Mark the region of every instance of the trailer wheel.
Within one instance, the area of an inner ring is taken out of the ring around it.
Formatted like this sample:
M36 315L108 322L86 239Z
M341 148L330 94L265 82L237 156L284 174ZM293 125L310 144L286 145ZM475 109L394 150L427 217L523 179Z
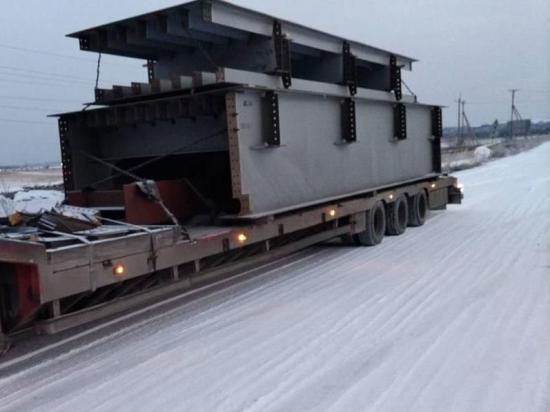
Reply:
M371 209L366 212L366 225L367 229L365 231L354 236L355 243L360 246L374 246L380 244L383 240L386 229L386 215L384 205L383 203L379 201Z
M396 236L403 234L406 230L408 224L409 216L409 211L408 204L406 196L403 195L398 198L392 203L387 206L386 211L387 218L386 233L387 235Z
M424 225L427 215L428 207L428 203L426 194L423 190L414 196L409 198L409 220L408 224L412 227L418 227Z

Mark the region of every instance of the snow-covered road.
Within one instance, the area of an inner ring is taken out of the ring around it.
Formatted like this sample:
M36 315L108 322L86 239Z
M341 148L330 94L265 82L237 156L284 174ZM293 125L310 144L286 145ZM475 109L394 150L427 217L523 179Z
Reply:
M106 334L40 360L34 366L8 373L0 367L0 410L25 411L34 410L173 411L550 411L550 143L531 151L457 174L466 187L465 205L432 215L424 228L411 229L402 237L388 238L377 248L316 247L298 258L288 259L267 274L230 287L198 303L176 307L125 329L121 326Z

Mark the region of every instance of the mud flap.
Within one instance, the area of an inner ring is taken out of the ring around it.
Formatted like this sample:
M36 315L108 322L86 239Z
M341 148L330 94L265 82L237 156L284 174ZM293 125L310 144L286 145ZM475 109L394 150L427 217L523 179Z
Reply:
M448 203L451 204L455 204L459 205L462 204L462 201L464 197L463 192L458 187L450 186L448 192Z
M429 210L445 210L448 202L448 191L449 193L447 186L439 189L435 190L429 192Z

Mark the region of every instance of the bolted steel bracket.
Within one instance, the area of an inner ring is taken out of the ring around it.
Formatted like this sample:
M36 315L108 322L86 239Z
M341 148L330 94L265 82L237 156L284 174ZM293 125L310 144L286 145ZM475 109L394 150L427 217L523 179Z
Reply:
M407 124L406 107L403 103L399 103L394 106L394 140L407 140Z
M292 86L292 63L290 49L290 41L282 30L282 23L276 19L273 24L273 37L275 56L276 64L276 68L275 70L276 74L280 75L282 79L284 87L287 89Z
M441 163L442 159L441 148L441 139L443 135L442 112L442 108L437 106L432 108L431 112L432 134L432 149L433 171L437 173L441 173L442 171Z
M352 53L350 44L347 42L343 42L343 84L348 86L351 95L354 96L357 94L357 85L358 81L357 68L357 61L356 57Z
M398 101L402 100L402 85L401 68L397 64L397 58L393 54L390 58L390 91L394 92L395 96Z
M355 100L351 98L348 98L343 101L341 105L342 113L341 120L342 118L342 140L347 143L352 143L357 142L356 115L356 104Z
M263 127L264 145L268 147L279 147L281 144L280 125L279 108L279 99L277 93L273 91L268 91L263 98Z
M156 62L153 60L147 60L147 64L148 80L150 84L154 82L155 78L155 68Z

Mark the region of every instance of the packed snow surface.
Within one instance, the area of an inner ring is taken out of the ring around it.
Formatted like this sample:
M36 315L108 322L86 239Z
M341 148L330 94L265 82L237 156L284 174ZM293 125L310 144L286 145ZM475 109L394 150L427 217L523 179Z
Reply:
M179 306L132 326L124 325L101 338L92 335L87 342L40 360L31 367L0 377L0 409L15 411L44 410L165 411L550 411L550 143L530 151L457 174L467 190L464 205L431 216L424 228L410 229L401 237L388 238L377 248L316 247L299 258L289 259L264 275L224 289L200 304Z
M30 187L45 187L54 186L62 184L62 172L61 168L50 168L46 169L42 168L38 168L34 169L10 170L4 170L0 169L0 193L12 193L23 190Z

